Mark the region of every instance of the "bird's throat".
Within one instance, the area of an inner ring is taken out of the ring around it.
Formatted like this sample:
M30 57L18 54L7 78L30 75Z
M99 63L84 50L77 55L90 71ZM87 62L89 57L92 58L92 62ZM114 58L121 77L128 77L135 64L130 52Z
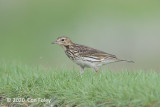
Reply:
M69 45L66 45L65 48L68 49L69 49Z
M62 45L62 47L65 51L69 49L69 45Z

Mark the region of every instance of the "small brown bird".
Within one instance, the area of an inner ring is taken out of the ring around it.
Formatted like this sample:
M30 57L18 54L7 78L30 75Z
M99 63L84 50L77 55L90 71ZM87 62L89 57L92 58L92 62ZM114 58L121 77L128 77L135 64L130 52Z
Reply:
M115 55L109 54L105 52L92 48L85 46L73 43L68 37L63 36L58 38L57 39L57 40L51 44L57 44L61 46L65 51L66 55L74 62L79 65L81 69L81 73L83 73L86 66L87 67L92 68L97 72L98 72L98 68L103 65L114 62L124 61L129 62L134 62L132 61L122 60L117 58Z

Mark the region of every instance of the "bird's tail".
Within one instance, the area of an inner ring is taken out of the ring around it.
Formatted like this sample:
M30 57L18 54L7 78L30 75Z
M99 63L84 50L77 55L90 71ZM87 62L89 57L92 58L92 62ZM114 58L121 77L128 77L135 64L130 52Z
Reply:
M136 63L133 61L124 60L120 60L118 61L123 61L131 63Z

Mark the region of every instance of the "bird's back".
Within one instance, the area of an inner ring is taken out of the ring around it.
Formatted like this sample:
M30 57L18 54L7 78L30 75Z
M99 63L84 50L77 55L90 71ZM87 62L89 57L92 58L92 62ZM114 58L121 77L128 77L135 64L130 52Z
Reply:
M68 47L68 49L66 49L66 52L67 56L73 60L77 58L81 58L85 60L85 59L88 60L98 62L104 60L108 60L106 59L111 60L117 60L116 56L111 54L109 54L105 52L92 48L82 45L77 44L73 44L73 45Z

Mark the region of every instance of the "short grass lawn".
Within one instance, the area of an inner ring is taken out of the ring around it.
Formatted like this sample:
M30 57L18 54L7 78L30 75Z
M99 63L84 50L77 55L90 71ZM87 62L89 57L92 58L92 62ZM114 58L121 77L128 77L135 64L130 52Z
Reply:
M42 67L22 65L23 64L15 64L11 63L9 64L1 63L0 66L0 106L16 106L14 107L23 106L28 106L63 107L71 107L75 106L80 107L160 107L160 74L154 71L146 72L141 70L137 71L127 71L113 72L110 70L101 70L97 73L90 69L85 71L85 73L81 75L78 69L76 70L68 70L63 68L61 69L46 69Z

